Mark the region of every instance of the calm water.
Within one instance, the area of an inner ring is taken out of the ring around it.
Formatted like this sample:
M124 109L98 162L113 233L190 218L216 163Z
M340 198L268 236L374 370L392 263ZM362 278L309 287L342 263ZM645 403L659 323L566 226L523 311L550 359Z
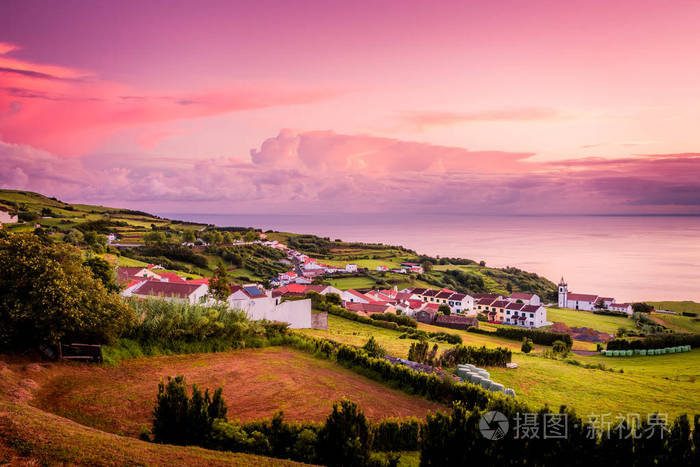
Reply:
M234 215L166 214L166 217L226 226L245 226L301 233L308 233L351 241L379 242L403 245L420 253L485 260L490 266L513 266L538 273L556 282L563 275L568 282L570 291L613 296L619 301L646 300L700 300L700 217L523 217L420 215L409 213L402 215Z

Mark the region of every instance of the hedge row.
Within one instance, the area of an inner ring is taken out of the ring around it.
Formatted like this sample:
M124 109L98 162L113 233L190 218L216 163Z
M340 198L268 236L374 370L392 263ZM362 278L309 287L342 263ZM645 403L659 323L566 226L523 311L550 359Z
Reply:
M412 327L401 325L391 321L385 321L381 319L373 319L358 315L358 314L336 306L331 306L327 308L328 313L347 319L361 323L392 330L403 332L407 334L402 338L429 339L442 340L452 344L457 344L462 343L462 339L460 335L441 332L429 332L422 330L418 330Z
M571 336L564 333L557 333L532 329L525 329L510 327L498 327L495 333L497 336L520 341L526 337L531 340L536 344L552 346L555 341L560 340L564 342L570 348L572 347L573 343Z
M664 334L635 340L619 339L615 339L608 342L606 346L607 350L612 350L659 349L671 347L684 346L689 345L694 348L700 346L700 334Z
M467 363L479 366L494 366L505 367L507 363L511 363L512 353L510 349L502 348L489 349L484 346L479 348L470 346L457 345L454 348L445 350L441 357L441 362L442 366L454 366Z
M298 336L299 340L295 339L292 345L296 347L336 361L341 364L374 379L388 383L407 392L425 397L432 400L444 403L450 403L454 401L460 401L467 407L485 407L491 395L487 390L473 384L456 382L449 378L441 378L434 374L421 373L402 365L395 365L384 359L370 357L364 350L327 339L320 339L307 336Z
M630 315L624 312L611 310L594 310L593 313L594 314L619 317L630 318Z
M380 314L378 313L370 316L370 318L374 320L387 321L393 322L398 324L398 325L411 327L412 328L417 328L417 321L410 317L405 315L398 315L390 313L384 313Z

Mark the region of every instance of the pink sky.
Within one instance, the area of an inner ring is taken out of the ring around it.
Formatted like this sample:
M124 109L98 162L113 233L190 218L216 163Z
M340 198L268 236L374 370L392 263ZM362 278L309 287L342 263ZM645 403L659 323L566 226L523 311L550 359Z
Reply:
M434 3L425 1L317 2L64 1L59 3L10 0L0 5L0 187L30 189L71 201L95 202L170 212L257 213L261 212L386 211L415 207L441 212L478 213L700 213L700 53L700 1L519 1Z

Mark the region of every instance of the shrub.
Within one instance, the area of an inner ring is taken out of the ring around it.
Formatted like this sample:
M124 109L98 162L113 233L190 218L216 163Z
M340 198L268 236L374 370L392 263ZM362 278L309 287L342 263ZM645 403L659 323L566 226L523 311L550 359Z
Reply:
M554 353L563 354L569 353L568 352L568 348L566 344L562 341L558 340L553 343L552 349Z
M214 419L225 418L227 409L221 395L221 388L216 390L213 398L210 398L208 390L203 394L197 385L193 385L191 399L187 393L186 384L183 376L178 376L174 378L168 377L167 385L163 381L159 382L157 400L153 415L153 428L154 442L183 445L204 445L209 437Z
M372 433L363 412L359 411L356 404L347 400L341 400L340 405L334 402L332 412L328 417L318 436L317 451L318 459L321 464L331 466L363 466L369 464L372 441Z
M386 350L375 340L373 336L372 335L362 348L372 357L382 357L386 355Z
M408 316L404 315L397 315L390 313L378 313L370 315L370 318L374 320L387 321L393 322L398 324L402 326L406 326L414 328L417 328L417 324L416 320Z
M509 349L501 348L490 349L483 346L479 348L468 346L458 345L450 349L445 350L440 358L440 365L450 367L467 363L480 366L497 366L504 367L511 361L512 353Z
M524 336L523 341L521 347L521 351L526 354L531 352L533 350L534 346L532 339L525 337Z

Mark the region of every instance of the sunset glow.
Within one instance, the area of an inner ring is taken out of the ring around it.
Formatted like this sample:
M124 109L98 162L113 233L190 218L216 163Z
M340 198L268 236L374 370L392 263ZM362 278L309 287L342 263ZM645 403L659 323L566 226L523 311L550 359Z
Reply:
M424 1L336 2L125 1L117 2L1 2L0 12L0 187L35 190L77 202L113 203L164 212L274 213L285 212L386 212L407 207L437 212L520 214L700 214L700 145L697 127L700 120L700 2L622 1L457 2L439 5Z

